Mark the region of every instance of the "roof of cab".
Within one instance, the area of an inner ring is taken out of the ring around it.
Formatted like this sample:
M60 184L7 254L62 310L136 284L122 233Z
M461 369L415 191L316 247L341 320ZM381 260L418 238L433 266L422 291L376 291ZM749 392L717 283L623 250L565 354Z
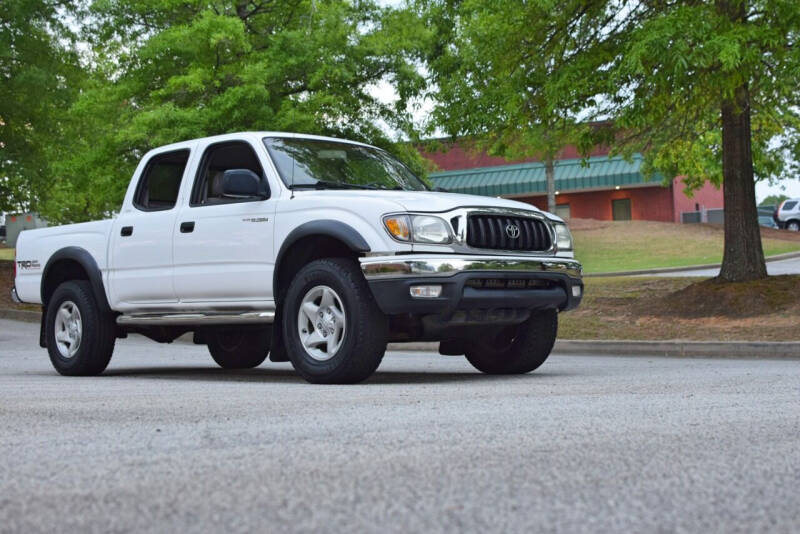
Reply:
M200 138L198 138L156 147L148 151L147 155L153 152L159 152L189 148L200 142L212 141L213 142L221 142L246 138L255 138L278 137L289 138L308 139L339 142L375 148L371 145L355 141L331 137L308 134L287 132L265 131L243 131Z

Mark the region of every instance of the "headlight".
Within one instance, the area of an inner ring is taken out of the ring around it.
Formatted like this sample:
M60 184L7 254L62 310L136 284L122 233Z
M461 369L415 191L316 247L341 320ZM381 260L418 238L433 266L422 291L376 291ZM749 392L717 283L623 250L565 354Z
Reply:
M397 240L407 242L442 244L450 243L452 237L446 222L439 217L423 215L392 215L384 217L383 221L386 228L390 235Z
M556 223L554 225L556 236L556 247L557 251L571 251L573 248L573 243L572 236L567 226L562 223Z
M414 242L433 243L442 244L450 242L451 238L449 230L444 220L438 217L430 216L412 216L412 237Z

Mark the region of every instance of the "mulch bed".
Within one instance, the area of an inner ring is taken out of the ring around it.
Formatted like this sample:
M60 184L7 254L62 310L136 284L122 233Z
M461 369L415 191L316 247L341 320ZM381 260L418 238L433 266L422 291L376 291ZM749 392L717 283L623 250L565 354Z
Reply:
M0 260L0 308L38 311L41 307L33 305L21 305L14 303L11 299L10 293L14 280L14 263L11 261L4 261Z
M800 341L800 276L775 276L766 280L734 284L688 278L640 278L636 277L587 279L585 297L581 306L576 310L563 314L560 319L559 336L565 339L655 340L674 339L705 341Z

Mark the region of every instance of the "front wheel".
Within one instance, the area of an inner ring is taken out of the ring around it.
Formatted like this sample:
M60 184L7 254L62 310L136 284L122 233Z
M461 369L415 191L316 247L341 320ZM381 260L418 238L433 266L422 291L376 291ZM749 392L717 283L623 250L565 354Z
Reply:
M465 355L468 361L478 370L487 374L523 374L535 370L545 362L549 355L556 339L558 318L555 309L532 313L530 318L521 324L502 328L495 331L491 335L483 336L471 343Z
M243 369L256 367L264 361L269 353L271 340L271 328L260 328L251 330L237 329L220 329L209 334L208 347L212 357L219 366L225 369Z
M300 270L289 286L283 305L283 334L288 355L296 371L308 381L314 383L357 383L369 377L379 366L386 348L388 327L386 318L378 307L360 270L354 261L341 258L315 260Z

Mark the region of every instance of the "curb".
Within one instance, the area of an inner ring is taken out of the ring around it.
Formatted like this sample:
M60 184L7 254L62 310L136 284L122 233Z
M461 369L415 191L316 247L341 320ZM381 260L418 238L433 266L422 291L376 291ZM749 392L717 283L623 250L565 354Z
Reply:
M583 340L557 340L553 349L553 354L570 355L654 356L685 358L768 359L800 359L800 342L751 342L745 341L729 342L672 340L654 341ZM434 342L424 343L390 343L386 350L438 352L438 343Z
M659 268L643 270L625 271L621 271L602 273L583 273L583 278L602 277L612 277L633 276L653 274L670 273L698 270L704 269L721 268L721 262L714 264L707 264L690 266L676 267ZM786 260L800 257L800 251L776 255L765 258L765 262L770 262Z
M750 359L754 358L775 359L800 359L800 342L768 342L734 341L729 342L672 340L654 341L581 340L557 340L553 352L560 354L588 354L642 356L659 356L685 358L703 358Z
M24 322L39 323L41 320L41 313L36 311L8 309L0 308L0 319L14 320Z
M783 359L800 360L800 342L768 342L734 341L728 342L672 340L650 341L598 340L557 340L553 350L553 354L571 355L651 356L686 358L758 359ZM438 342L413 342L409 343L388 343L387 351L423 352L431 352L438 353ZM40 321L41 313L33 311L6 309L0 308L0 319L12 320L35 323ZM191 337L183 336L177 342L192 343Z

